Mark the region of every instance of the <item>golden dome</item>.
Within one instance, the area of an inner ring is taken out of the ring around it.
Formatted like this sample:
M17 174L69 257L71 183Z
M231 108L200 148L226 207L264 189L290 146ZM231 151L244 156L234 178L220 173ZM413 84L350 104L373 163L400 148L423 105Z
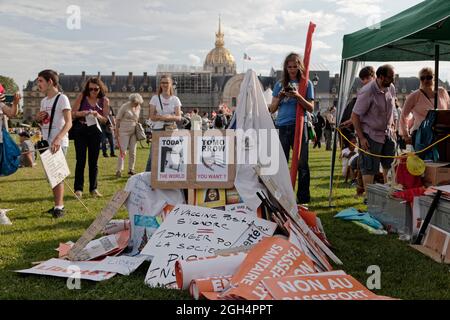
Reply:
M209 70L214 73L223 74L236 74L236 65L235 60L233 56L228 49L224 48L224 34L221 30L221 23L219 17L219 29L216 36L215 48L210 51L207 55L204 64L204 69Z

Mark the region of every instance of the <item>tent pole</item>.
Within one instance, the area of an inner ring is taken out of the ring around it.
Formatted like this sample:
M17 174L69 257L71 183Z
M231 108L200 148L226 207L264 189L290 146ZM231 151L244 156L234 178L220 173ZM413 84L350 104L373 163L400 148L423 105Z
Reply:
M434 105L434 109L437 110L438 106L438 99L439 81L439 70L440 50L440 46L439 44L435 44L435 90Z
M334 178L334 173L336 158L336 140L337 132L335 128L333 143L332 154L331 172L330 176L329 191L329 207L332 207L331 203L332 201L333 182ZM343 94L341 94L343 78L344 68L344 64L345 64L344 60L341 61L340 76L339 87L338 100L336 114L338 118L339 116L339 124L341 120L340 112L341 114L341 107L340 109L341 104L339 100L342 99ZM336 126L338 126L338 121L336 121Z

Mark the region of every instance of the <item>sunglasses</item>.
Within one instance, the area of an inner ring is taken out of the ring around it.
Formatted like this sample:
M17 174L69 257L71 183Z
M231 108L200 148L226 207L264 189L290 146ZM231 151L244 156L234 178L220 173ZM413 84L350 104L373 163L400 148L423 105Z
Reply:
M425 76L421 76L420 79L422 81L428 80L432 80L433 78L433 76L429 75Z

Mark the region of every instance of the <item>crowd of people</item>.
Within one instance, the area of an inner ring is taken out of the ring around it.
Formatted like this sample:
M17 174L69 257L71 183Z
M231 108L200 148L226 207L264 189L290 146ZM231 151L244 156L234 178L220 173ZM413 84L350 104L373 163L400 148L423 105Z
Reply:
M326 112L314 114L314 87L311 81L307 82L306 97L299 94L299 84L305 76L305 69L301 55L292 52L284 59L282 79L275 84L269 111L276 116L274 120L285 157L289 161L294 142L297 108L301 106L305 118L299 156L297 201L305 205L311 201L310 189L309 142L313 140L313 148L321 148L322 134L325 138L326 150L331 150L333 133L337 131L342 134L341 145L342 173L345 178L358 186L358 194L363 194L366 186L381 176L381 181L387 181L389 171L397 148L405 149L407 143L414 145L416 132L429 110L434 109L434 71L430 68L424 68L419 71L420 88L410 94L402 107L398 104L394 83L394 67L390 65L380 66L376 71L370 65L361 69L359 75L362 86L356 97L351 100L343 111L339 123L335 105L330 107ZM135 175L136 151L140 116L146 102L138 92L131 94L127 102L121 106L116 115L110 107L105 84L99 78L93 77L87 80L82 91L72 104L59 88L58 72L51 70L43 70L37 76L38 89L45 95L41 102L40 111L34 116L40 127L40 140L45 141L52 152L60 150L66 155L70 139L74 141L76 160L74 188L76 197L82 198L84 187L84 173L87 160L89 175L89 192L94 198L103 196L98 189L98 161L101 150L104 157L117 157L116 177L121 178L125 163L125 155L128 154L128 175ZM149 118L146 122L148 135L153 131L227 129L231 121L232 113L226 106L221 106L209 117L208 113L199 114L199 109L193 108L187 112L182 112L182 103L175 93L171 76L162 75L156 95L149 102ZM19 133L21 154L20 166L31 167L35 165L36 151L43 151L35 148L37 133L32 142L29 129ZM64 215L63 195L65 187L62 183L53 189L54 207L48 211L56 218ZM0 127L3 127L3 115L13 117L17 112L21 94L16 93L10 106L0 102ZM438 109L448 109L450 102L448 92L443 88L438 89ZM151 171L151 146L145 171ZM0 100L4 100L4 89L0 85ZM368 153L386 156L382 158L373 156ZM3 137L0 130L0 145ZM107 148L109 143L109 156Z

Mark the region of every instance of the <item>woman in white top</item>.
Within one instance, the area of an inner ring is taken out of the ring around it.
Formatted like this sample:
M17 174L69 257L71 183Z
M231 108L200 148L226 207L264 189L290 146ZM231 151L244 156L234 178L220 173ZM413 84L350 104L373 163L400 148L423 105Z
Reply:
M118 159L116 177L121 177L121 173L124 167L124 163L126 151L129 150L128 173L130 175L135 175L135 170L136 148L137 143L136 134L136 126L138 122L142 104L144 103L142 96L137 93L132 93L129 97L127 102L121 106L116 117L116 140L119 141L119 145L121 153Z
M152 97L150 103L150 119L153 124L153 131L172 130L176 130L176 122L181 120L181 103L178 97L174 96L173 82L169 75L162 75L160 81L160 85L158 90L158 94ZM146 171L151 171L151 162L152 150L150 147L150 153L146 168Z

